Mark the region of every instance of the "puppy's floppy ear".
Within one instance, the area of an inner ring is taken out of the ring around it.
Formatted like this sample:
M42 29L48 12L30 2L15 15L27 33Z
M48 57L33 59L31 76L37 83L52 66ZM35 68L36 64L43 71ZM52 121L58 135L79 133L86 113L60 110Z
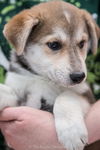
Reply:
M12 18L5 26L3 31L4 35L6 38L13 46L16 50L18 55L19 55L24 51L26 44L27 41L32 29L39 23L38 17L37 19L35 15L34 17L31 11L27 9L28 10L25 10L20 13Z
M92 17L87 11L83 10L82 11L81 9L82 13L83 16L88 30L90 42L90 49L92 50L93 54L96 54L98 45L98 41L100 38L100 29Z

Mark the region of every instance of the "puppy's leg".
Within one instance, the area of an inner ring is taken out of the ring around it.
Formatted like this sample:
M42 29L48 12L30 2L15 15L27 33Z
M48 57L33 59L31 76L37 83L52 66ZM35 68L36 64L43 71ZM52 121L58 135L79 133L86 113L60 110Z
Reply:
M56 129L59 141L64 145L67 150L83 150L83 149L85 145L88 141L88 136L86 127L84 121L84 116L88 109L89 109L89 105L88 102L81 97L76 94L69 92L68 93L64 93L57 98L54 107L54 111L55 121Z
M6 107L13 106L17 106L17 96L12 88L9 87L5 85L1 84L0 85L0 110L1 110Z

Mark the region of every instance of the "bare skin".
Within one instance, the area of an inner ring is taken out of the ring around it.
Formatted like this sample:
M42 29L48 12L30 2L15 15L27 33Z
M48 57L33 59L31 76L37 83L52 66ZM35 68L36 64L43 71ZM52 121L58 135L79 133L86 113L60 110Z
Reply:
M94 104L90 110L88 114L86 119L86 123L89 134L89 143L92 143L98 140L100 140L100 100Z
M42 111L27 107L15 107L11 108L7 108L0 112L0 126L1 130L5 137L7 142L13 149L18 150L54 150L58 149L60 150L64 150L63 146L58 142L56 132L54 123L54 119L53 115L47 112ZM100 114L99 116L100 110L100 101L99 101L93 105L90 111L87 116L86 121L87 128L89 133L89 143L91 143L95 141L100 139Z

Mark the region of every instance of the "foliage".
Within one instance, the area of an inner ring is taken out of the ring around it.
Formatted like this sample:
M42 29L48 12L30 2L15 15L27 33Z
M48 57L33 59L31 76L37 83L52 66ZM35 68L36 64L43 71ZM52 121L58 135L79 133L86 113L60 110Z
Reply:
M99 99L100 97L100 49L99 47L98 52L95 56L91 55L89 55L86 62L87 64L88 71L88 75L87 80L90 84L97 99Z
M2 67L0 67L0 83L4 83L4 77L5 79L4 74L4 68Z

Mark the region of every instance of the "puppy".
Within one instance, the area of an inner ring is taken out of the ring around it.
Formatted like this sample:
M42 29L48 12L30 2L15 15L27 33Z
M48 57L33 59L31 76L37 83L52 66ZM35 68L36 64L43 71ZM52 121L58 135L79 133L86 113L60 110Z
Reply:
M17 15L12 18L5 26L3 32L7 40L13 45L14 49L13 53L11 54L11 58L9 70L6 78L5 85L0 84L0 110L7 106L20 106L24 105L39 109L45 110L53 112L55 120L55 125L59 142L60 142L69 150L83 150L84 146L88 143L88 135L86 127L84 122L84 118L94 100L93 96L89 87L85 81L87 74L85 60L89 49L91 49L94 54L96 53L100 32L99 28L94 21L89 13L84 10L81 10L70 4L62 1L50 1L52 2L43 3L23 11Z

